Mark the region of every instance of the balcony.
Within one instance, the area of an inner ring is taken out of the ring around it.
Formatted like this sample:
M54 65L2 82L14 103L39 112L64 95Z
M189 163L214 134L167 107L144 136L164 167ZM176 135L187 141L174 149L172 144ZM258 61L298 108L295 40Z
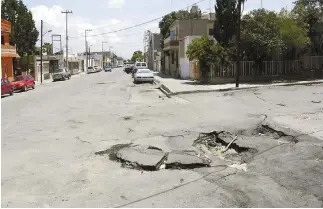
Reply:
M5 45L1 45L1 57L18 57L15 46Z
M167 51L173 49L178 49L179 45L179 36L175 35L172 35L168 37L164 40L164 49L162 50Z

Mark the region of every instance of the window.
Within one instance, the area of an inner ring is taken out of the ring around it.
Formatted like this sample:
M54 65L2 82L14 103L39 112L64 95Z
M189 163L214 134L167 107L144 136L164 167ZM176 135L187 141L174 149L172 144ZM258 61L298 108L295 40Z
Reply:
M4 45L4 36L2 34L1 39L1 45Z
M147 66L146 63L142 63L142 65L140 66L146 67Z
M213 28L210 28L209 31L209 35L213 35Z

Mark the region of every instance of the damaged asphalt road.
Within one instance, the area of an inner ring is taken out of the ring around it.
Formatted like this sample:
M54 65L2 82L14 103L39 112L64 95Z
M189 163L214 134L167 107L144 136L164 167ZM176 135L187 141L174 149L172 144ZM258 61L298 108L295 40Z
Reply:
M251 91L237 91L224 95L220 92L203 94L166 97L151 84L133 85L131 77L120 70L116 68L111 74L102 73L81 76L64 83L52 83L37 87L37 90L1 99L2 111L2 207L322 207L323 145L322 119L323 111L321 105L322 85L263 88L258 90L256 95ZM141 168L143 164L152 165L146 169Z

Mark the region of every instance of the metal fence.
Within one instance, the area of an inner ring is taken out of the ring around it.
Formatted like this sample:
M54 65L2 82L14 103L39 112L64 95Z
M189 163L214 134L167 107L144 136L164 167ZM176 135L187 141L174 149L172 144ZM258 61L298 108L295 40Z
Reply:
M323 56L312 56L310 57L302 57L301 59L297 60L273 61L264 61L258 66L255 61L241 61L240 75L243 76L257 76L255 75L271 76L294 75L303 71L310 70L323 70ZM232 64L226 66L218 64L215 64L211 66L209 77L212 78L219 77L234 77L236 72L236 64Z

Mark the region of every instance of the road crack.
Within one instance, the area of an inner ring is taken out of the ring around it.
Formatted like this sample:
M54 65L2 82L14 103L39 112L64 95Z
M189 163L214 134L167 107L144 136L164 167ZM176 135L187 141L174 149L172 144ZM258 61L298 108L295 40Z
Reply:
M81 140L78 136L74 138L76 138L76 139L83 143L86 143L91 144L91 142L83 140Z

